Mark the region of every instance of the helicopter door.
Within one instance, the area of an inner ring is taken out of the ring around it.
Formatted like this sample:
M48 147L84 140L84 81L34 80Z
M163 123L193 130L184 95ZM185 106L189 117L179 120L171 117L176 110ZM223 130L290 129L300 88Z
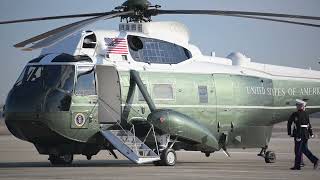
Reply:
M226 134L231 131L232 131L233 125L235 118L235 112L234 108L232 108L234 105L234 88L233 77L232 75L218 74L214 74L214 79L216 87L217 107L217 124L218 130L220 133L224 133Z
M121 93L119 76L118 72L115 67L111 66L101 65L97 65L96 67L96 71L98 83L98 96L99 100L98 117L99 123L106 124L112 124L118 122L116 121L120 122L121 116Z
M97 96L95 76L94 66L90 65L86 66L77 66L76 81L74 89L74 94L72 98L71 110L73 115L71 126L72 129L79 129L88 128L90 124L97 121L97 110L96 106L97 102Z

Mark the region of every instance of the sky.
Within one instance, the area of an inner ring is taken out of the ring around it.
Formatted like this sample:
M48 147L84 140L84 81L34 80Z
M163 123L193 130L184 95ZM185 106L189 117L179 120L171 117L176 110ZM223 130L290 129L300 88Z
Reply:
M174 15L164 15L160 17L153 17L153 21L178 21L185 24L189 29L191 33L191 43L199 47L203 53L208 55L213 51L220 57L225 57L232 52L241 52L256 62L279 65L304 68L320 69L320 28L309 27L257 20L230 17L189 15L180 16ZM8 92L28 61L38 56L41 51L24 52L14 48L13 45L24 40L52 29L81 19L63 20L46 21L5 25L0 25L0 52L1 56L0 63L0 105L4 102ZM150 0L154 4L158 4L162 5L162 9L203 9L226 10L255 11L320 16L319 8L320 4L320 0L267 0L205 0ZM112 10L116 6L122 4L122 0L28 0L0 0L0 21L36 17L95 12L104 12ZM113 20L101 21L88 27L90 29L118 29L119 18Z

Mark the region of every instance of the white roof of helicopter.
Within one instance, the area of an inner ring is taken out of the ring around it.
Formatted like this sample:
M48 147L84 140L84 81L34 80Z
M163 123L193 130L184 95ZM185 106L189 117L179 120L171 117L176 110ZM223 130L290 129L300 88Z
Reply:
M188 73L202 73L206 74L215 73L226 73L271 78L287 79L320 80L320 71L316 71L308 69L293 68L289 67L264 64L251 62L251 59L240 53L232 53L226 58L211 56L204 56L197 47L189 43L189 31L183 24L176 22L151 22L147 23L124 23L119 25L119 31L109 30L84 31L70 36L54 45L43 49L41 54L57 54L65 53L73 55L87 55L91 57L93 61L93 64L104 64L117 66L118 69L123 70L133 69L151 71L162 71ZM177 64L154 64L134 61L129 52L128 51L126 61L121 54L110 54L106 58L107 46L106 48L105 38L122 38L126 39L127 35L131 35L156 39L162 40L179 45L189 50L192 54L192 58ZM95 33L97 46L93 49L82 48L84 37ZM46 61L41 61L40 64L46 64L50 63L50 58L46 58Z

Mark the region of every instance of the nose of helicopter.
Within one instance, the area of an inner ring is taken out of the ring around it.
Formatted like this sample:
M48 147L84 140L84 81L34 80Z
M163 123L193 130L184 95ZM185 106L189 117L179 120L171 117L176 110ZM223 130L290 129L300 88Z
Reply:
M58 118L64 118L69 113L66 111L61 111L61 102L69 101L68 102L69 105L71 100L69 96L65 99L65 94L59 95L59 93L49 93L48 91L44 91L40 86L30 86L27 88L13 88L8 94L5 106L4 117L7 127L12 134L21 139L28 141L34 141L38 139L41 139L40 135L48 137L55 133L48 127ZM55 111L54 113L50 111Z
M14 112L26 112L24 113L31 112L40 112L42 107L42 103L44 98L45 92L41 91L41 87L39 86L31 86L27 88L13 88L10 92L7 98L6 103L6 111L7 113Z
M5 115L5 123L9 131L15 136L20 139L35 143L40 142L45 142L49 139L53 141L61 137L57 133L55 128L61 128L64 130L67 123L61 123L60 119L65 120L71 119L72 115L68 112L57 112L53 113L47 112L14 112L6 110Z
M33 87L25 88L13 88L9 93L6 101L4 115L6 125L10 132L17 137L24 140L28 140L29 139L28 135L33 134L32 131L36 132L41 129L42 129L40 125L41 121L39 113L41 112L41 103L43 100L43 93L40 93L38 85Z

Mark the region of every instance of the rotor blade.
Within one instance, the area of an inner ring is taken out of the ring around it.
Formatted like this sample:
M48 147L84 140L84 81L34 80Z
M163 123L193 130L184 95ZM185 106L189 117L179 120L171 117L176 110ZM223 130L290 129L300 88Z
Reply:
M19 48L25 47L25 46L29 44L40 40L50 36L50 35L61 32L62 31L67 28L72 26L73 25L78 24L81 22L77 22L75 23L69 24L52 30L39 35L33 37L22 42L15 44L14 47Z
M46 47L51 45L65 38L71 34L81 29L86 26L103 19L109 19L133 13L133 11L128 11L126 12L115 12L111 14L104 15L92 18L87 19L70 24L63 26L58 28L39 35L22 42L15 45L15 47L24 47L29 44L39 41L39 42L28 48L24 49L25 50L31 50Z
M14 23L29 22L37 21L50 20L64 19L69 18L74 18L89 17L105 15L113 13L111 12L107 12L105 13L95 13L79 14L69 15L57 16L43 17L35 18L23 19L15 20L5 21L1 21L0 24L10 24Z
M289 14L268 13L258 12L254 12L236 11L232 11L212 10L164 10L154 9L156 10L152 10L155 15L160 14L186 14L213 15L239 15L258 16L272 17L287 18L299 19L312 20L320 20L320 17L312 16L297 15Z
M14 47L19 48L21 48L31 43L41 40L50 36L57 33L64 31L66 29L75 25L77 25L83 22L84 21L88 20L86 19L87 20L78 21L74 23L63 26L60 27L49 31L39 35L33 37L22 42L15 44Z
M279 22L293 24L307 26L316 27L320 27L320 24L304 23L302 22L292 21L277 19L269 18L254 16L238 15L224 15L226 16L237 17L244 18L253 19L264 20L268 21Z

